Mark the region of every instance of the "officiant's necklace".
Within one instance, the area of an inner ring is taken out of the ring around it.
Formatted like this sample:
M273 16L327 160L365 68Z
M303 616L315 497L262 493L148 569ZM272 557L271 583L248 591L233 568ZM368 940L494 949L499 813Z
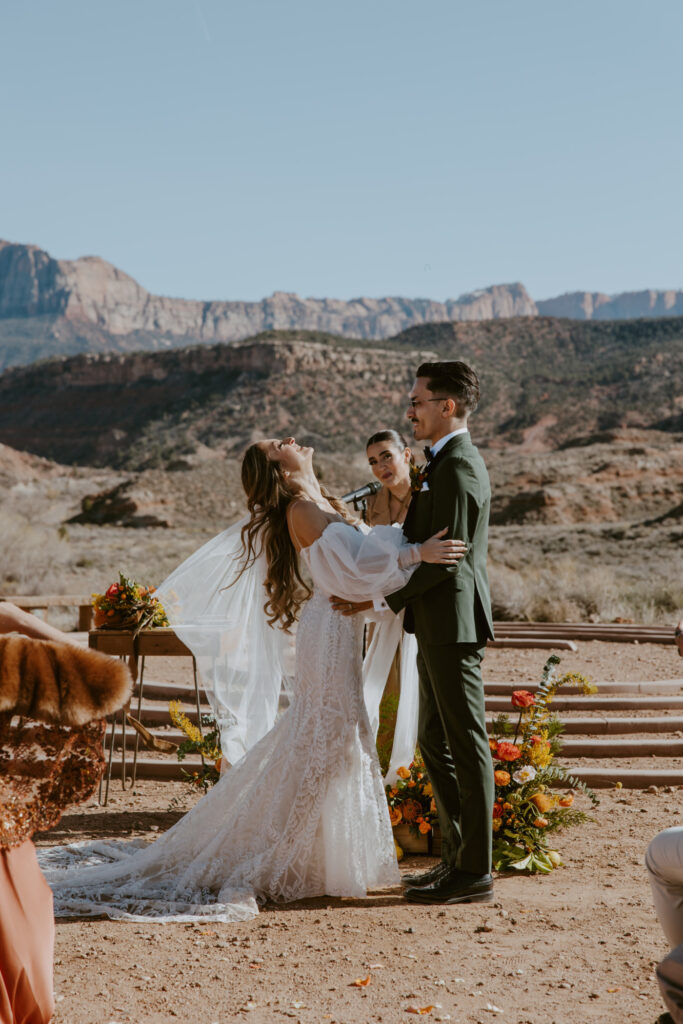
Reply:
M412 496L412 492L409 486L404 498L398 498L389 490L389 515L392 523L399 521L402 513L407 507ZM395 514L392 508L392 502L397 502L397 508Z

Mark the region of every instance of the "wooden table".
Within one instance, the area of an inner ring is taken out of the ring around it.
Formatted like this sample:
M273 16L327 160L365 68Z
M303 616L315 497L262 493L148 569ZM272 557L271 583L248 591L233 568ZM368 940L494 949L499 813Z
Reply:
M108 629L91 630L88 635L89 648L127 661L133 677L138 686L137 720L140 720L143 698L145 663L147 657L188 657L192 659L198 726L201 732L201 718L200 699L196 660L191 650L182 642L173 629L167 627L149 628L135 634L131 631ZM112 714L104 800L102 800L102 781L100 785L100 804L107 805L112 771L115 734L119 712ZM126 790L126 720L130 710L130 701L121 711L121 770L122 788ZM134 787L136 780L139 734L136 730L130 788Z

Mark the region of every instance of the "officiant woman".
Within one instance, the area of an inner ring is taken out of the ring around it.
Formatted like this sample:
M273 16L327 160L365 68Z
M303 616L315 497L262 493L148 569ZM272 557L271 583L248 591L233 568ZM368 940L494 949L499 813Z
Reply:
M411 486L410 469L414 462L412 451L401 434L391 428L373 434L366 443L366 453L372 473L382 485L381 489L367 499L367 506L364 517L369 526L398 524L403 525L411 498ZM386 774L392 751L400 693L401 649L399 644L391 665L380 707L380 721L377 739L377 747L382 771Z

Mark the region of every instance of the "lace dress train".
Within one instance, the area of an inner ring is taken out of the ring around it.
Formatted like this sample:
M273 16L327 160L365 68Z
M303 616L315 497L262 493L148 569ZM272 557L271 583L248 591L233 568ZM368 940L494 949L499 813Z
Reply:
M305 555L314 580L321 583L303 609L297 630L296 667L291 704L273 726L182 819L153 843L100 841L39 850L40 863L53 890L56 916L106 916L130 919L241 921L255 915L262 900L290 901L323 895L361 897L370 889L398 884L399 878L387 805L364 700L361 657L362 619L333 613L327 597L340 581L325 571L330 556L342 556L343 572L349 574L349 561L369 545L348 526L334 523ZM384 549L385 577L398 586L409 570L398 569L395 552L389 569L385 563L397 541L394 537ZM346 579L344 597L357 598L362 584L362 564L357 566L356 590Z

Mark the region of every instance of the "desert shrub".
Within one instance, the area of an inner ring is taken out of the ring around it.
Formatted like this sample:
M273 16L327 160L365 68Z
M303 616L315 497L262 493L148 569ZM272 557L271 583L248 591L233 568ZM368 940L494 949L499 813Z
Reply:
M593 620L609 622L621 618L645 624L674 620L683 604L683 585L673 580L663 580L656 575L637 578L611 566L590 565L567 558L550 560L546 566L525 565L515 568L495 562L490 566L492 605L494 618L503 621L529 621L552 622Z

